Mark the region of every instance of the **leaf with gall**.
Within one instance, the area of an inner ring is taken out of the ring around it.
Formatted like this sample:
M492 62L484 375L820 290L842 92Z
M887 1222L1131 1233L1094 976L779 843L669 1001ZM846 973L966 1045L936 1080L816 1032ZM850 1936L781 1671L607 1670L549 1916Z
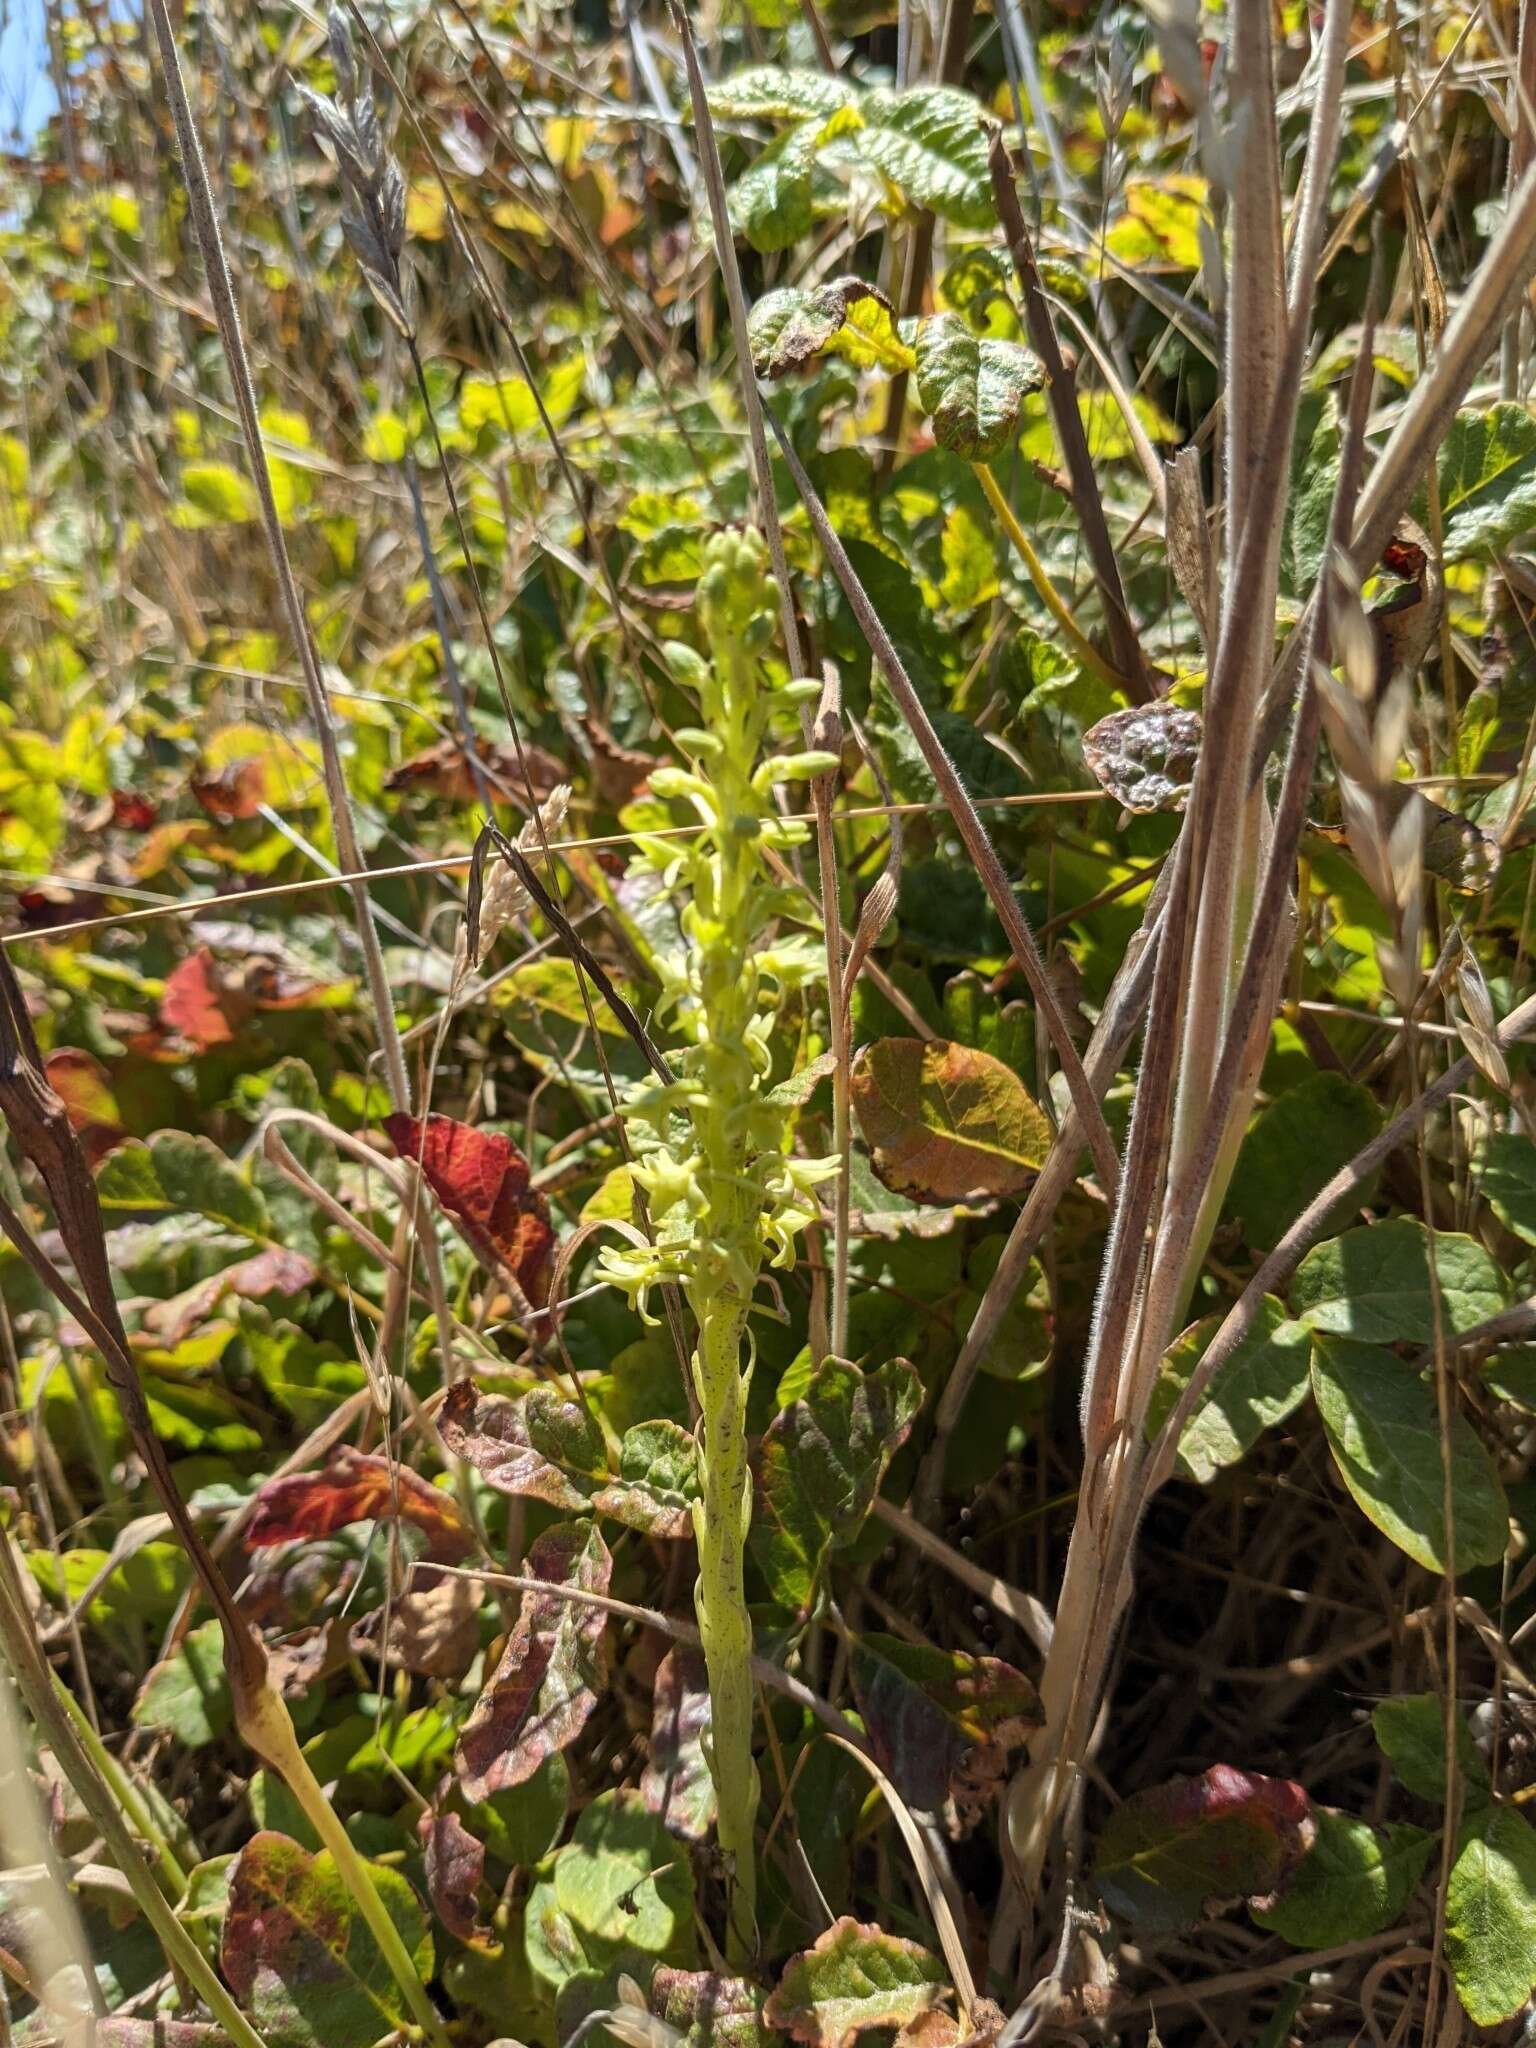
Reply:
M420 1529L428 1539L428 1556L440 1563L466 1556L472 1545L450 1496L396 1461L342 1447L321 1472L294 1474L269 1480L259 1490L242 1539L250 1550L326 1536L352 1523L368 1520L403 1519Z
M1316 1838L1316 1824L1306 1792L1297 1784L1217 1764L1198 1777L1174 1779L1128 1798L1111 1816L1100 1837L1093 1878L1105 1903L1118 1917L1140 1927L1169 1930L1191 1925L1220 1903L1238 1899L1267 1899L1277 1894Z
M397 1112L383 1120L398 1157L419 1161L427 1185L486 1267L508 1271L531 1301L540 1306L546 1297L554 1237L546 1200L531 1188L529 1162L505 1134L477 1129L438 1113L421 1120Z

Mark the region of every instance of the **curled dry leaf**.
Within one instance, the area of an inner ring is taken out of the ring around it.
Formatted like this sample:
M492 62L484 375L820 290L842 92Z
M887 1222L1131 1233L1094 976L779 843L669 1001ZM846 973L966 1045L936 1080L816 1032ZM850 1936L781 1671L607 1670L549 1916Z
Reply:
M408 1588L388 1604L363 1617L351 1628L350 1650L366 1660L382 1659L400 1669L452 1683L464 1678L479 1649L478 1613L482 1599L481 1588L474 1580L422 1566L412 1576Z
M1013 1069L984 1051L942 1039L886 1038L860 1049L852 1070L853 1106L881 1182L919 1202L950 1203L978 1195L1006 1196L1022 1190L1045 1159L1051 1143L1050 1126Z
M448 738L399 764L387 777L384 788L393 793L407 792L441 797L463 805L478 801L480 792L467 748L458 738ZM482 738L475 740L475 756L494 792L526 805L528 784L531 780L536 800L542 801L568 774L563 764L545 750L525 743L521 764L515 746Z
M342 1447L321 1472L294 1474L267 1481L258 1491L242 1540L251 1549L327 1536L354 1522L401 1518L421 1530L428 1540L428 1556L443 1563L465 1556L472 1546L451 1496L407 1468L389 1459Z
M1119 1917L1141 1927L1171 1929L1190 1925L1216 1906L1232 1900L1270 1898L1277 1894L1316 1838L1316 1825L1308 1795L1299 1784L1217 1765L1195 1778L1179 1777L1135 1795L1114 1810L1100 1837L1093 1878L1106 1905Z
M949 1990L942 1961L920 1945L844 1915L813 1946L790 1960L763 2011L768 2024L812 2048L843 2048L868 2027L904 2027L944 1998Z
M1204 725L1198 712L1161 701L1110 713L1090 728L1083 738L1084 759L1098 783L1128 811L1144 813L1183 810L1195 772Z
M512 1140L501 1133L480 1130L435 1112L422 1121L397 1112L383 1121L398 1156L419 1161L427 1183L460 1232L488 1268L508 1270L529 1300L540 1306L546 1298L554 1239L547 1201L530 1187L530 1164Z
M647 1806L671 1832L689 1841L704 1841L714 1820L717 1806L714 1784L705 1749L711 1716L707 1677L702 1652L680 1644L668 1652L657 1669L654 1686L650 1756L639 1787Z
M552 1595L524 1594L520 1616L497 1667L465 1723L457 1751L459 1775L467 1796L480 1801L529 1779L548 1756L569 1746L587 1722L606 1684L605 1611ZM606 1594L613 1562L600 1534L592 1523L564 1522L544 1531L529 1551L522 1575Z

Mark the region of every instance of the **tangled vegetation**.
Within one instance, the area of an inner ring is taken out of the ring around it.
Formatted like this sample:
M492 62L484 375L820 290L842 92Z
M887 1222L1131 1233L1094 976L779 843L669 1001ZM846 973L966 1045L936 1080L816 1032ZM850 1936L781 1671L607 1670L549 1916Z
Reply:
M752 0L712 8L447 6L104 9L46 0L59 111L0 175L0 1453L0 2021L18 2048L100 2034L117 2048L773 2047L1019 2048L1035 2040L1294 2043L1523 2038L1536 2008L1536 1678L1536 1146L1531 945L1536 882L1536 5L1115 6Z

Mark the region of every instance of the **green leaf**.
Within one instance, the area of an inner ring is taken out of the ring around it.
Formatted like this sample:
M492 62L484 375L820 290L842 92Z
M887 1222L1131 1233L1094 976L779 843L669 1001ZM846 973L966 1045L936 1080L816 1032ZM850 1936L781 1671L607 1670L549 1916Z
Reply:
M1300 1211L1342 1166L1375 1137L1382 1122L1380 1107L1367 1089L1337 1073L1318 1071L1267 1104L1244 1137L1225 1203L1226 1215L1240 1219L1248 1245L1257 1253L1271 1250ZM1334 1228L1371 1200L1369 1187L1356 1190L1333 1208L1322 1228Z
M1501 1805L1487 1811L1468 1831L1450 1875L1446 1893L1445 1947L1460 2001L1475 2025L1492 2026L1512 2016L1526 2003L1536 1982L1536 1833L1516 1808Z
M1297 595L1309 591L1316 582L1326 548L1339 469L1342 441L1336 400L1331 390L1304 399L1293 456L1286 533L1286 547L1290 587Z
M1207 1485L1220 1471L1239 1462L1264 1431L1282 1421L1300 1405L1308 1393L1311 1335L1306 1326L1287 1317L1281 1301L1266 1296L1253 1326L1221 1370L1185 1428L1179 1447L1178 1462L1186 1477ZM1186 1329L1165 1355L1148 1407L1147 1430L1149 1440L1159 1434L1224 1318L1216 1314Z
M1178 1778L1129 1797L1112 1813L1100 1837L1093 1878L1106 1905L1119 1917L1137 1926L1169 1930L1193 1924L1215 1903L1275 1893L1313 1841L1315 1826L1306 1792L1297 1784L1218 1765L1195 1778Z
M1481 1380L1498 1398L1509 1401L1531 1413L1536 1413L1536 1346L1527 1344L1506 1346L1490 1355L1482 1367Z
M1363 1820L1332 1811L1317 1812L1317 1837L1280 1897L1267 1907L1251 1909L1254 1920L1300 1949L1317 1948L1367 1938L1397 1921L1419 1882L1436 1837L1406 1823L1389 1827L1382 1836Z
M921 1384L906 1361L892 1360L868 1375L851 1365L829 1360L814 1376L805 1394L775 1417L761 1444L757 1507L750 1535L752 1549L777 1604L797 1611L809 1605L822 1563L831 1546L855 1536L874 1500L889 1461L905 1437L921 1401Z
M815 221L813 170L823 136L817 123L806 121L790 129L765 148L729 190L729 211L733 229L757 250L766 254L790 248L811 230Z
M1299 1266L1290 1290L1291 1311L1319 1331L1375 1343L1401 1342L1428 1345L1435 1341L1435 1305L1430 1265L1429 1232L1417 1218L1401 1217L1351 1230L1314 1248ZM1467 1235L1440 1232L1434 1237L1434 1269L1445 1333L1458 1334L1499 1312L1507 1303L1500 1271L1486 1251Z
M904 2026L944 1998L949 1988L943 1963L922 1946L844 1916L823 1934L812 1947L790 1959L764 2009L769 2024L810 2048L846 2048L865 2028Z
M1009 341L979 339L958 314L940 313L921 321L916 334L916 386L921 405L932 417L936 442L969 461L985 462L1005 450L1016 438L1025 399L1043 383L1041 363L1028 349Z
M1440 1804L1447 1796L1446 1758L1444 1739L1444 1703L1438 1694L1429 1694L1399 1695L1380 1701L1372 1712L1372 1726L1378 1743L1406 1788L1418 1798ZM1484 1804L1490 1788L1487 1768L1460 1713L1452 1716L1459 1773L1469 1804Z
M1004 1195L1020 1191L1042 1164L1051 1144L1050 1125L1013 1070L984 1052L943 1039L886 1038L860 1049L852 1073L853 1103L862 1134L872 1150L876 1172L887 1186L922 1201L950 1202L975 1194Z
M189 1748L201 1748L220 1738L232 1726L232 1702L223 1663L223 1630L216 1618L192 1630L175 1654L152 1669L131 1712L134 1725L167 1729Z
M776 379L803 368L824 354L837 354L858 367L878 367L895 373L915 366L914 352L898 337L892 304L877 288L855 277L842 277L807 290L789 287L771 292L754 305L748 319L749 346L754 369L761 378Z
M172 519L176 526L197 529L247 524L259 517L259 503L254 485L241 471L222 463L190 463L182 471L183 501L173 508Z
M405 2027L410 2017L403 1995L327 1851L312 1855L286 1836L265 1832L256 1834L241 1853L232 1883L222 1942L223 1973L270 2048L372 2048L381 2036ZM433 1947L426 1916L409 1884L394 1871L374 1863L369 1873L423 1983L433 1974Z
M841 109L855 105L860 97L856 89L842 80L819 71L765 65L742 71L708 88L709 108L718 120L788 120L825 119Z
M95 1183L103 1211L169 1212L190 1210L247 1235L262 1235L268 1227L267 1212L259 1194L209 1139L179 1131L162 1131L143 1144L135 1142L119 1147L105 1159Z
M1457 414L1442 444L1439 460L1441 508L1445 523L1445 555L1451 561L1503 547L1536 522L1536 417L1523 405L1503 401L1483 411L1466 410Z
M1420 1371L1388 1350L1344 1339L1318 1336L1313 1349L1312 1386L1334 1461L1346 1486L1370 1521L1411 1557L1432 1571L1446 1571L1445 1474L1435 1388ZM1498 1562L1508 1542L1508 1503L1487 1451L1465 1418L1456 1412L1450 1422L1450 1478L1455 1535L1455 1570Z
M1536 1144L1521 1133L1501 1133L1490 1136L1482 1155L1479 1189L1504 1227L1527 1243L1536 1244Z
M866 125L853 138L860 155L877 169L916 207L931 210L954 225L981 229L994 227L995 217L982 108L975 98L952 87L922 86L899 92L873 91L860 104Z
M555 1992L583 1981L592 1989L606 1976L611 1982L620 1967L637 1975L646 1960L658 1958L683 1966L692 1961L694 1897L691 1866L686 1853L632 1791L616 1790L601 1794L584 1808L571 1841L555 1855L546 1875L531 1888L525 1916L525 1940L529 1965L535 1977Z

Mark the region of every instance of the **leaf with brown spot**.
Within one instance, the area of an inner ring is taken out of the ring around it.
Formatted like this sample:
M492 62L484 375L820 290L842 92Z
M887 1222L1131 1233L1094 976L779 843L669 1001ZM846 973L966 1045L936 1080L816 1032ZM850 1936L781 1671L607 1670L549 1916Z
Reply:
M529 1163L511 1139L501 1133L477 1129L435 1112L422 1121L397 1112L383 1121L398 1156L419 1161L427 1183L460 1232L490 1270L506 1268L535 1306L546 1298L554 1238L547 1201L531 1188Z
M222 1937L221 1960L225 1977L270 2048L367 2048L405 2027L410 2017L400 1988L355 1906L329 1852L313 1855L285 1835L261 1831L245 1845L234 1868ZM433 1945L419 1901L407 1882L393 1870L371 1863L368 1873L423 1983L433 1975Z
M524 1594L520 1616L496 1670L464 1725L457 1752L459 1774L468 1798L482 1800L530 1778L548 1756L573 1742L594 1709L606 1683L605 1612L555 1595ZM612 1559L595 1524L565 1521L543 1532L529 1551L522 1575L605 1594L611 1579Z
M945 1997L949 1989L943 1962L920 1945L844 1915L811 1948L790 1959L763 2011L768 2024L812 2048L844 2048L868 2027L906 2026Z
M705 1841L718 1809L715 1788L704 1745L711 1725L710 1696L702 1651L681 1644L668 1652L657 1669L654 1685L650 1756L639 1786L647 1806L673 1834L690 1841Z
M433 1908L446 1929L464 1943L489 1946L494 1938L490 1929L480 1922L477 1895L484 1876L485 1850L455 1813L429 1811L422 1814L417 1828L423 1847L428 1892Z
M978 1195L1009 1195L1021 1191L1041 1165L1052 1143L1050 1126L1013 1069L984 1051L942 1039L885 1038L861 1048L852 1072L853 1104L877 1174L886 1187L922 1202L951 1203Z
M402 1519L421 1529L428 1539L428 1556L441 1563L465 1556L472 1546L452 1498L405 1466L343 1446L321 1472L294 1474L269 1480L259 1489L242 1539L250 1550L327 1536L352 1523L368 1520Z

